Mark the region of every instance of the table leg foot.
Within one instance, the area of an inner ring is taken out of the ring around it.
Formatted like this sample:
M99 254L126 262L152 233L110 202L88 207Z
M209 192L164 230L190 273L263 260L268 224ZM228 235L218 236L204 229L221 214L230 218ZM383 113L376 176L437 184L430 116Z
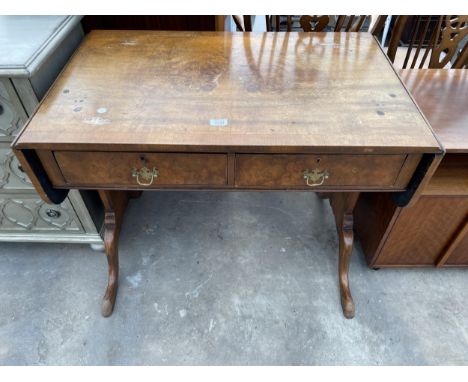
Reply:
M359 193L338 193L332 195L330 202L334 213L339 240L339 282L341 298L341 303L344 316L349 319L354 317L355 313L355 305L351 293L349 285L349 279L348 275L354 240L353 231L353 211L358 199Z
M123 216L129 197L128 193L120 191L99 191L102 200L105 208L104 235L104 243L108 266L108 283L101 307L101 313L104 317L108 317L112 314L117 294L118 284L119 263L118 252L118 242Z

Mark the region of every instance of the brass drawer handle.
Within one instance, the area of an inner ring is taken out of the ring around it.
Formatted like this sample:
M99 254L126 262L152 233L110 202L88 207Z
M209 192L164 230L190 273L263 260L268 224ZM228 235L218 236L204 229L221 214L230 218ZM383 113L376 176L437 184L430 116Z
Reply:
M314 187L319 186L323 184L325 180L329 178L329 173L325 170L326 171L321 171L318 169L314 169L310 172L308 169L303 172L303 176L306 180L306 184L311 187Z
M145 166L138 170L135 168L132 169L132 177L136 177L136 180L139 185L144 186L148 186L152 184L155 178L159 177L159 172L155 167L151 170ZM143 183L140 179L144 179Z

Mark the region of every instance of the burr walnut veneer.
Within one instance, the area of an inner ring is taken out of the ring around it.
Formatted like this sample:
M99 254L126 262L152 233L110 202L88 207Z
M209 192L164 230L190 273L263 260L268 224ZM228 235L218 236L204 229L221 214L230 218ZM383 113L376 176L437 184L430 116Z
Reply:
M111 31L94 31L89 34L15 143L16 153L44 199L58 203L70 188L98 189L106 209L105 245L109 263L109 280L102 311L105 316L111 314L116 294L118 271L117 241L127 197L131 190L177 189L242 190L300 190L330 192L339 238L339 278L343 311L346 317L353 317L355 310L348 283L348 267L353 244L353 211L360 191L393 191L400 206L416 198L427 174L431 172L443 151L435 136L375 40L368 34L352 33L259 33Z

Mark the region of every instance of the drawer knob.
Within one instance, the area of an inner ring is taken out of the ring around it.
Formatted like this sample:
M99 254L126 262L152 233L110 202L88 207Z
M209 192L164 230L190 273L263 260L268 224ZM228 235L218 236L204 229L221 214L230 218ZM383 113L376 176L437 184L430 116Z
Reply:
M152 184L155 178L159 177L159 172L155 167L151 170L145 166L138 170L135 168L132 169L132 177L135 177L138 184L142 186L148 186Z
M314 187L319 186L323 184L325 180L329 178L329 173L326 171L321 171L318 169L314 169L310 172L308 169L303 172L303 176L306 180L306 184L311 187Z

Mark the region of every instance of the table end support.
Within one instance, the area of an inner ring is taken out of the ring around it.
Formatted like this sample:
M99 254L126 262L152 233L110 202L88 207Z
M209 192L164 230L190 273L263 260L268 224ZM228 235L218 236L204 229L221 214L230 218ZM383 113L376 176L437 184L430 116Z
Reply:
M101 313L105 318L112 314L116 298L118 286L119 261L118 256L118 241L119 229L117 229L115 213L106 211L105 216L105 220L104 227L105 225L104 239L105 251L108 264L108 283L101 307Z
M355 314L355 305L351 294L348 275L354 240L353 227L353 211L359 197L359 193L335 193L331 196L330 201L335 217L336 226L339 239L339 262L338 267L340 292L341 298L341 303L344 316L349 319L353 318Z
M108 317L112 314L116 300L118 285L119 264L118 251L118 243L124 212L128 203L129 194L124 191L112 191L100 190L99 193L105 209L104 232L104 243L108 266L108 283L101 307L101 313L103 317Z
M344 316L349 319L353 318L355 314L355 305L350 291L348 274L350 261L353 247L353 217L349 214L344 214L343 223L341 227L338 227L339 243L339 279L341 299L341 303Z

